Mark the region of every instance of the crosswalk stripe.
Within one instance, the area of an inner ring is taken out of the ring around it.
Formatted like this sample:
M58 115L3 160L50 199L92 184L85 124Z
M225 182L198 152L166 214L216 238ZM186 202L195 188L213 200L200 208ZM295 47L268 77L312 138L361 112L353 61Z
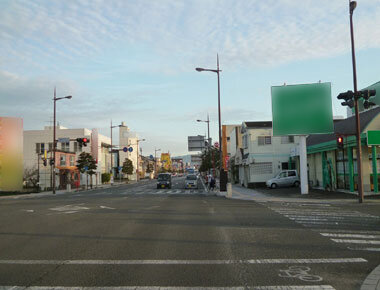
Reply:
M380 241L374 240L363 240L345 239L330 239L333 241L337 243L345 243L362 244L367 244L380 245Z
M380 239L380 235L372 235L354 234L344 234L326 233L319 233L323 236L329 237L342 238L355 238L372 239Z

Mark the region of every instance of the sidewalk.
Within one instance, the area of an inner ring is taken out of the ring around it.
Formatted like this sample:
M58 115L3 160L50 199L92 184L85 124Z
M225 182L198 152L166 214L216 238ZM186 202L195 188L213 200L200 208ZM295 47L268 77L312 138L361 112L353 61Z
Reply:
M31 198L47 196L54 196L52 191L43 191L45 192L35 193L20 194L8 195L0 196L0 199L12 199L27 198ZM81 192L86 192L98 189L106 188L110 188L111 184L102 184L97 186L93 186L93 188L83 189L72 189L69 191L65 189L66 190L56 190L56 194L54 195L59 195L69 193L73 194ZM125 181L124 183L114 183L111 187L118 187L116 186L126 185ZM128 184L132 184L134 183L130 183Z
M281 188L273 190L274 189L264 189L266 188L254 189L246 188L236 184L232 185L232 196L230 197L227 196L227 192L221 192L215 193L219 196L223 196L227 198L245 200L252 200L262 202L272 201L283 202L314 202L318 203L337 202L357 203L357 196L350 194L338 192L328 192L319 190L315 190L311 189L308 194L302 195L299 188ZM380 196L375 196L377 197L366 198L366 202L373 203L380 203Z

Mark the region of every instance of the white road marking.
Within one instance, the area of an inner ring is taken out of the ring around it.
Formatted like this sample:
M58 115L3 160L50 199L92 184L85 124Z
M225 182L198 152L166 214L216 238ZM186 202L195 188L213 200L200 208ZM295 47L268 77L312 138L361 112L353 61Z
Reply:
M104 206L100 206L100 208L105 209L115 209L115 208Z
M35 211L33 210L21 210L23 211L32 213L33 212Z
M99 290L164 290L162 289L169 290L216 290L220 289L229 290L244 290L248 288L255 290L332 290L336 289L329 285L294 285L290 286L286 285L284 286L245 286L223 287L194 287L160 286L126 286L104 287L78 287L56 286L31 286L27 287L23 286L2 286L1 289L4 290L23 290L27 289L32 290L88 290L94 289Z
M343 239L330 239L333 241L337 243L345 243L362 244L367 244L380 245L380 241L368 240L359 240Z
M182 192L180 191L182 190L177 190L176 192L177 194Z
M355 250L370 251L380 251L380 248L357 248L359 247L353 248L354 247L349 247L347 248L351 250Z
M355 238L372 239L380 239L380 235L372 235L354 234L343 234L325 233L319 233L323 236L329 237L344 238Z
M84 210L88 210L89 208L77 205L66 205L64 206L52 208L50 208L50 210L62 212L69 211L75 211Z
M206 265L229 264L317 264L340 263L359 263L368 262L363 258L321 258L319 259L261 259L239 260L0 260L0 264L38 265Z

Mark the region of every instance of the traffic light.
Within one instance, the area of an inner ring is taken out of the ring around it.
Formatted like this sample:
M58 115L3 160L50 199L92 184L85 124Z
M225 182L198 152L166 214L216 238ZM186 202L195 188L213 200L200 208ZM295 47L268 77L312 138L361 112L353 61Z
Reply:
M355 107L354 106L354 94L351 90L348 91L344 93L340 93L337 97L337 99L341 99L345 101L341 103L343 106L347 106L351 108Z
M363 105L365 109L367 109L371 106L377 105L369 100L370 98L375 96L376 94L376 90L363 90L361 91L360 92L361 96L364 100Z
M337 136L337 145L338 149L343 149L344 147L344 140L342 136Z
M46 166L47 166L47 159L44 158L43 161L43 165Z
M80 147L84 146L85 147L88 145L86 144L90 142L88 138L77 138L76 140L79 144Z

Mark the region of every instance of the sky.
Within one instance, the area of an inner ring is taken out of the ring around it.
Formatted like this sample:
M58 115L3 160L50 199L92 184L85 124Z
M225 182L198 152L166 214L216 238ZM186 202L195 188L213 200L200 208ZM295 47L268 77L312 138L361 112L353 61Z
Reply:
M110 136L110 120L116 125L123 121L146 142L140 142L144 155L154 154L154 147L177 156L187 154L187 136L207 134L207 123L196 123L197 119L206 119L209 113L211 136L215 142L218 138L217 79L215 72L195 72L195 67L216 69L216 54L220 61L222 124L240 124L244 121L271 120L271 86L323 82L331 82L333 115L346 117L346 107L342 107L336 98L339 93L353 89L348 0L269 0L265 1L245 0L98 0L42 1L0 0L0 116L23 117L25 130L40 129L52 123L54 86L57 90L57 97L72 95L72 99L57 102L57 120L63 126L71 128L98 128L102 134ZM358 88L363 88L380 80L380 0L359 0L354 15L354 25L358 81Z

